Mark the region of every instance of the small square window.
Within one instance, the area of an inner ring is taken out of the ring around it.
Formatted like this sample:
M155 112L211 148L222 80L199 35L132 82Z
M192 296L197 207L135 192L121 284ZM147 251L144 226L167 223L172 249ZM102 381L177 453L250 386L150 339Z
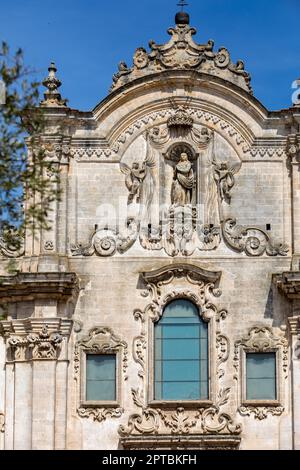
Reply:
M246 400L277 400L276 379L276 353L270 352L272 353L246 353Z
M116 401L116 355L110 354L86 354L86 401Z

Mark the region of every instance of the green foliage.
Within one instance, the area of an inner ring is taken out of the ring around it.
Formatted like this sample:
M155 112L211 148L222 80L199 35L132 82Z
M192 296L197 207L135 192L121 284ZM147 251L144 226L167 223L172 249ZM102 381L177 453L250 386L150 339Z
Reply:
M42 108L37 108L39 97L39 83L31 80L32 71L24 65L23 53L20 49L12 56L6 43L2 43L0 50L0 79L4 82L6 89L6 103L0 106L0 226L1 236L11 244L21 244L20 240L24 234L24 228L29 229L34 232L42 228L49 229L48 217L53 201L58 200L60 195L59 184L59 169L57 163L51 162L47 157L47 153L41 139L45 125L45 121ZM27 159L27 146L30 150L28 159Z

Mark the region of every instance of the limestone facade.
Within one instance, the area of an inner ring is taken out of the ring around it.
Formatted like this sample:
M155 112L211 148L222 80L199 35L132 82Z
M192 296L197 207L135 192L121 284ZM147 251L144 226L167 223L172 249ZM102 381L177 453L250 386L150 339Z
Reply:
M47 130L43 136L48 156L61 167L62 200L53 204L51 231L41 231L35 238L27 232L22 251L16 252L0 240L0 300L4 317L0 324L0 449L272 449L300 449L300 175L300 106L270 113L253 95L250 79L242 61L233 63L225 47L215 53L213 41L200 45L194 41L187 15L176 16L176 26L169 30L171 41L162 46L150 41L150 53L143 48L136 49L131 69L121 61L108 96L89 113L71 109L61 97L54 63L49 68L49 75L44 83L47 89L41 105L47 121ZM153 352L154 328L169 301L183 298L192 301L209 328L209 394L207 400L177 401L155 400L153 389L154 375ZM85 395L85 357L90 352L117 354L116 400L89 403ZM276 352L276 400L248 401L245 394L245 352L269 352ZM7 260L14 258L19 272L15 275L6 274Z

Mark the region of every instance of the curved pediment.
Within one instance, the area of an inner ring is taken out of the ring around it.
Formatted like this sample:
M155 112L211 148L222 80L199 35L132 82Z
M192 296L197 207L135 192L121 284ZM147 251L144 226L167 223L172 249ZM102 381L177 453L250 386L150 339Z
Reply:
M215 284L221 277L221 271L210 271L198 266L192 264L184 263L176 263L178 264L173 264L162 267L161 268L142 273L143 280L148 284L151 283L155 284L169 280L174 277L187 277L191 280L196 281L202 281Z
M187 69L195 71L201 71L210 75L220 77L240 87L249 93L253 93L250 83L251 79L249 73L245 71L244 64L240 59L235 65L231 59L228 50L224 47L219 48L217 52L214 51L214 41L210 40L204 44L198 44L192 39L197 30L188 24L190 18L176 15L176 26L168 29L168 33L171 37L170 41L165 44L161 45L152 40L149 42L150 52L142 47L136 49L133 59L133 65L129 68L125 62L119 62L118 72L113 77L112 91L139 78L170 69L183 70Z

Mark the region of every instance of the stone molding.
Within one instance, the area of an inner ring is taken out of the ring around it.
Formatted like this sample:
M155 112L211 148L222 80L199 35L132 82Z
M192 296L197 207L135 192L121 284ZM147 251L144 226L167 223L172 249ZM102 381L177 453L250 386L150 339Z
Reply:
M131 436L123 437L120 439L122 446L125 450L156 450L158 449L171 450L238 450L241 442L241 438L237 436L205 435L176 435L170 434L165 436L157 435L158 436L152 435Z
M78 279L76 273L67 273L63 272L59 273L52 272L44 273L19 273L14 276L0 276L0 304L37 299L48 299L67 300L78 294Z
M295 300L300 299L300 271L290 271L288 272L284 272L281 274L277 274L273 275L273 282L281 292L285 295L287 299L292 301Z

